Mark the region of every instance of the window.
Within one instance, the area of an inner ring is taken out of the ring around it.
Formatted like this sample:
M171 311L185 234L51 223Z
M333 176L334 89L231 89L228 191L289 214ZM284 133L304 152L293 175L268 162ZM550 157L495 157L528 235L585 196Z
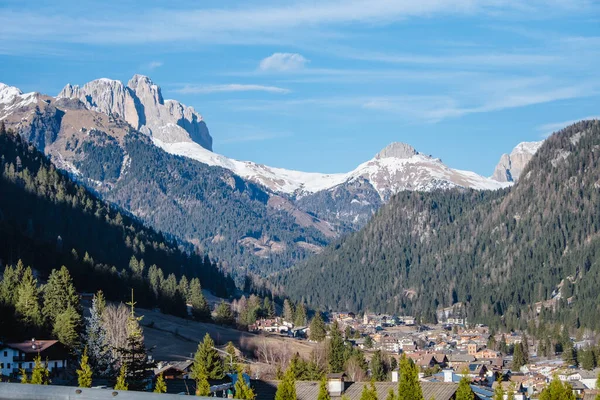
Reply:
M10 363L9 363L7 363L7 369L9 369L10 371L11 365Z
M54 367L57 368L58 368L58 363L56 360L54 363Z
M22 367L22 363L19 363L19 369L23 368Z
M6 351L4 351L4 357L7 357L8 356L8 352Z
M29 369L33 369L33 363L30 362L29 365Z

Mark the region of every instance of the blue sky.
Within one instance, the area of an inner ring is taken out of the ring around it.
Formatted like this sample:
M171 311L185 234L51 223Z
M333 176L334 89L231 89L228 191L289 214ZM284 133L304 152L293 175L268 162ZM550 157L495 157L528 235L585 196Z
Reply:
M147 75L162 87L164 97L176 99L193 106L204 116L214 140L214 150L228 156L275 166L309 171L344 172L367 160L393 140L407 142L421 151L442 158L449 166L490 175L501 153L510 151L518 142L536 140L574 120L600 115L600 6L585 0L486 0L254 1L105 1L100 4L61 0L50 2L3 0L0 4L0 81L23 89L56 95L66 83L81 84L102 76L127 81L135 72Z

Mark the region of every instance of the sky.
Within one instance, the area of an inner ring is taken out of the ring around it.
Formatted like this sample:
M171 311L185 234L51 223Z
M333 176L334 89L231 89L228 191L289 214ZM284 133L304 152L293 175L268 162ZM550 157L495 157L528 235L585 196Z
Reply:
M80 84L103 77L127 81L136 73L147 75L162 88L163 96L192 106L203 115L214 141L214 150L227 156L284 168L328 173L350 171L393 141L407 142L421 152L441 158L448 166L490 176L500 156L522 141L538 141L573 121L600 116L600 4L590 0L372 0L184 1L154 1L106 0L99 4L75 0L40 1L2 0L0 7L0 81L24 90L56 95L66 83Z

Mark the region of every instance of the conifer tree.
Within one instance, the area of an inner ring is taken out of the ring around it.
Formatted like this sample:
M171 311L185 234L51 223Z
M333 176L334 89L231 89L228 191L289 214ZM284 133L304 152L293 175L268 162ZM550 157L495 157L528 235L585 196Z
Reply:
M295 312L294 321L294 325L297 326L306 326L307 322L307 317L306 308L304 304L299 304L296 308Z
M30 381L31 384L46 385L50 384L49 376L49 372L47 368L47 363L43 363L39 354L34 358L34 365Z
M47 283L44 287L44 302L42 311L44 318L53 324L58 315L64 312L70 307L79 314L81 314L81 308L78 295L69 272L67 268L63 265L59 270L54 269L50 274Z
M467 375L468 374L464 374L459 383L458 388L456 394L456 400L472 400L474 399L474 395L471 389L470 385L470 381Z
M493 400L504 400L504 395L505 395L501 381L497 381L497 385L494 391Z
M68 308L56 316L53 325L53 333L59 341L69 348L73 349L79 344L79 335L78 331L80 327L81 315L70 305Z
M216 311L215 322L221 325L233 325L235 321L231 308L230 304L229 304L222 300L217 307L215 311Z
M325 376L324 375L320 381L319 390L319 392L317 400L331 400L327 385L327 380Z
M320 312L317 312L311 321L310 326L309 325L310 330L309 339L313 341L320 342L324 340L326 336L326 327Z
M134 307L136 304L133 299L133 289L132 291L132 299L130 303L126 303L131 307L130 315L127 321L127 336L124 347L118 349L121 363L125 366L127 372L128 386L131 386L134 390L141 389L144 385L144 381L153 367L153 363L149 361L146 348L144 342L144 338L142 329L138 322L144 317L136 317Z
M190 281L189 290L189 296L188 300L192 307L192 314L193 318L199 321L210 321L211 315L210 308L202 292L200 281L198 278L194 278Z
M396 398L394 390L391 388L390 388L387 395L386 400L396 400Z
M387 378L387 374L383 357L381 350L376 350L371 359L371 374L372 378L376 381L385 381Z
M346 352L344 341L338 325L337 321L334 321L331 328L331 336L328 344L329 356L329 369L331 373L335 373L342 372L344 368Z
M192 376L196 383L196 396L208 396L210 393L210 385L208 381L208 376L205 368L203 364L198 364L194 363L192 370Z
M542 391L539 396L539 400L575 400L576 398L572 390L572 387L566 382L561 382L556 376Z
M283 316L285 321L290 323L294 323L294 309L293 305L288 298L284 300L283 311Z
M103 377L108 377L112 375L113 371L114 360L112 354L108 341L106 329L103 323L103 314L106 307L104 296L102 291L98 291L94 296L92 300L92 306L90 309L90 316L86 318L86 327L84 337L84 341L88 351L89 361L93 371Z
M32 327L40 327L42 324L42 316L40 304L39 290L37 286L37 281L33 276L31 268L27 267L24 271L21 281L17 289L17 300L15 306L16 313L21 321L27 326Z
M92 370L88 362L87 347L85 347L82 356L80 363L80 368L76 371L78 376L78 386L84 388L90 388L92 385Z
M126 364L122 364L120 369L119 372L114 389L117 390L127 391L128 389L128 384L126 380L127 370Z
M283 379L278 386L276 391L275 400L296 400L297 398L294 373L289 366L284 375Z
M201 372L205 372L208 379L219 379L223 378L224 374L223 362L219 356L218 353L214 347L214 342L207 332L202 343L199 343L197 351L194 356L194 363L192 367L192 378L196 379L196 375Z
M24 368L21 368L19 371L20 377L21 375L20 382L22 384L28 384L28 377L27 373Z
M268 297L265 297L263 304L263 308L265 312L265 314L267 318L271 318L275 317L275 305L273 301Z
M525 357L523 351L523 347L522 343L516 343L514 349L512 365L512 370L519 371L521 367L525 366Z
M235 391L234 398L236 399L253 400L257 396L252 389L248 385L245 380L241 369L239 369L237 375L236 382L234 388L234 393Z
M235 373L239 369L237 353L235 348L232 342L228 342L226 347L225 350L228 355L228 359L224 361L227 363L227 368L230 373Z
M3 278L0 282L0 303L15 306L18 300L18 288L23 278L25 270L23 262L19 259L15 267L8 265L4 268Z
M363 386L363 390L361 394L360 400L378 400L376 389L373 381L371 381L369 385L370 386L365 385Z
M163 375L161 372L158 377L155 384L154 393L166 393L167 391L167 386Z
M399 379L397 400L424 400L421 387L418 378L418 368L404 353L400 360L400 368L399 372L400 376Z

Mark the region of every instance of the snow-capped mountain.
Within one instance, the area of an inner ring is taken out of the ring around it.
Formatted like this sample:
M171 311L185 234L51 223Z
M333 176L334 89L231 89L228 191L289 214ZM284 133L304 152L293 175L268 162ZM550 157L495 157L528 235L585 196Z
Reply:
M103 113L120 115L133 127L150 136L155 144L170 153L190 158L210 165L223 167L244 178L260 184L275 192L300 196L330 189L336 186L359 178L368 180L384 200L400 190L430 190L438 188L463 187L479 189L497 189L507 185L471 172L452 169L443 164L441 160L419 153L409 145L398 143L391 144L370 160L358 166L355 170L345 173L332 174L310 173L266 166L249 161L240 161L212 152L212 140L200 115L191 108L173 100L163 100L160 88L145 76L135 75L126 86L117 80L100 79L87 83L81 87L67 85L57 97L78 98L89 108ZM203 132L198 132L199 122Z
M420 153L408 144L400 143L391 143L372 159L361 164L355 169L347 173L327 174L303 172L271 167L248 161L238 161L207 150L192 142L165 143L159 139L153 138L154 143L169 153L191 158L210 165L214 165L229 169L240 176L261 184L274 191L300 196L330 189L341 184L359 179L364 179L370 182L384 201L401 190L414 190L425 191L442 188L461 187L479 189L497 189L508 186L507 184L483 177L473 172L453 169L448 167L439 159Z
M119 116L137 130L161 141L167 143L182 142L194 142L207 149L212 150L212 139L202 118L192 107L186 106L175 100L164 100L159 86L155 84L146 76L135 74L126 86L120 81L103 78L89 82L81 87L67 84L57 96L59 98L76 98L82 101L88 108L105 114Z
M543 141L536 142L524 142L520 143L512 150L510 154L503 154L492 175L491 179L501 182L516 182L527 164L539 149L543 143Z

